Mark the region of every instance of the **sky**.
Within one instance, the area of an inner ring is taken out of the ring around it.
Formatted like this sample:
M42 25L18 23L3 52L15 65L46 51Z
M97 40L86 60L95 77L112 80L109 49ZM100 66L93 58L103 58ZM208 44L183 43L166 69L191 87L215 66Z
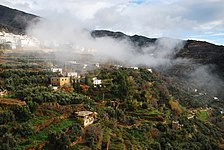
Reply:
M193 39L211 42L220 45L224 45L224 0L120 0L118 1L110 0L36 0L0 0L0 4L17 9L43 17L47 19L60 19L60 21L66 20L66 23L70 21L77 24L85 29L91 30L98 29L103 29L123 32L130 35L136 34L151 37L167 37L183 39Z

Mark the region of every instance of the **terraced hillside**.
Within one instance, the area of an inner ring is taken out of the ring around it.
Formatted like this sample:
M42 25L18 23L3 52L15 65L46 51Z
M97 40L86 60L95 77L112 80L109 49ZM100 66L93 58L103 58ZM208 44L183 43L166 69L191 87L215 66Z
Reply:
M201 105L200 98L187 92L175 87L175 83L154 70L152 71L147 68L116 68L106 65L100 69L89 72L79 82L75 82L71 87L62 87L55 91L49 86L49 79L53 76L58 76L58 74L47 71L48 66L42 65L46 63L42 58L31 59L22 57L27 59L20 59L12 54L6 54L0 66L1 70L0 75L1 90L7 90L8 94L4 95L0 100L0 149L107 149L212 149L218 149L223 147L224 136L223 129L223 113L224 103L218 100L205 104ZM92 111L97 112L97 120L92 124L86 127L78 120L74 113L79 111ZM91 80L94 76L102 80L102 86L94 86ZM25 105L19 105L22 101ZM13 99L18 100L18 104ZM5 103L6 101L15 103Z

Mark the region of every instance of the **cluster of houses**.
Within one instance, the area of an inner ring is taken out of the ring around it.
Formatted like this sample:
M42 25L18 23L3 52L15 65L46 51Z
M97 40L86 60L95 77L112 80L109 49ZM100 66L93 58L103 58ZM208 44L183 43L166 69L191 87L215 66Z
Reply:
M71 85L71 83L76 82L80 82L81 78L80 80L81 76L76 72L63 72L63 69L61 68L51 68L50 70L53 72L57 72L60 76L55 77L51 77L50 81L53 89L56 90L57 88L64 87L70 87ZM98 77L93 77L92 79L92 83L94 86L94 87L98 86L101 87L102 85L102 80L97 78Z
M1 32L0 33L0 49L21 49L32 48L30 47L35 48L33 47L37 48L41 46L40 41L39 42L36 38L25 35L18 35L11 33L7 33L3 31Z
M54 67L50 69L52 72L56 72L60 75L56 77L51 77L51 84L54 90L55 90L59 87L70 87L71 85L71 83L76 82L76 83L81 81L81 76L77 73L79 72L64 72L62 68ZM102 80L97 78L98 77L92 77L91 81L93 86L96 87L102 87L103 83L103 81ZM123 66L115 65L114 64L115 69L118 69L122 67ZM136 67L129 67L132 69L137 70L140 68ZM152 69L148 68L150 69L146 69L151 73L152 73ZM84 64L83 70L88 65L86 64ZM96 67L99 67L99 65L97 62ZM75 64L79 64L77 63L75 62ZM106 80L105 83L106 84L107 84Z

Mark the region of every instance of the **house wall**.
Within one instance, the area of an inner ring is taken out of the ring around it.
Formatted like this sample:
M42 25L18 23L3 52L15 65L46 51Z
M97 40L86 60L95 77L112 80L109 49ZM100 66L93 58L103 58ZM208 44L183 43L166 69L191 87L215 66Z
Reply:
M61 86L59 87L66 86L70 86L70 78L68 77L52 77L51 80L51 84L54 86Z
M97 113L96 112L82 111L80 112L76 112L76 114L78 118L78 119L83 126L85 127L91 124L95 121Z
M93 84L96 85L100 85L102 82L103 81L97 79L93 81Z
M93 123L94 122L94 118L91 116L85 116L84 121L84 127L85 127Z

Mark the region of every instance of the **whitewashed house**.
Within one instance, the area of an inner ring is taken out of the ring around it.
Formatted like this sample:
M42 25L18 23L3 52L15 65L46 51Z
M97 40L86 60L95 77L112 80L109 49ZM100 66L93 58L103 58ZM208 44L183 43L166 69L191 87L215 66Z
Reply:
M102 80L98 79L95 77L91 80L93 80L93 82L94 87L96 87L98 84L101 88Z
M85 127L91 124L96 120L97 114L96 112L86 111L78 111L80 112L75 112L76 115L80 120L84 127Z
M151 73L152 73L152 69L150 68L148 69L147 70Z
M138 67L131 67L132 69L137 70L138 70Z
M78 78L78 73L76 72L67 72L66 71L65 76L74 78Z
M62 74L62 68L51 68L51 71L54 72L60 72L58 73Z

